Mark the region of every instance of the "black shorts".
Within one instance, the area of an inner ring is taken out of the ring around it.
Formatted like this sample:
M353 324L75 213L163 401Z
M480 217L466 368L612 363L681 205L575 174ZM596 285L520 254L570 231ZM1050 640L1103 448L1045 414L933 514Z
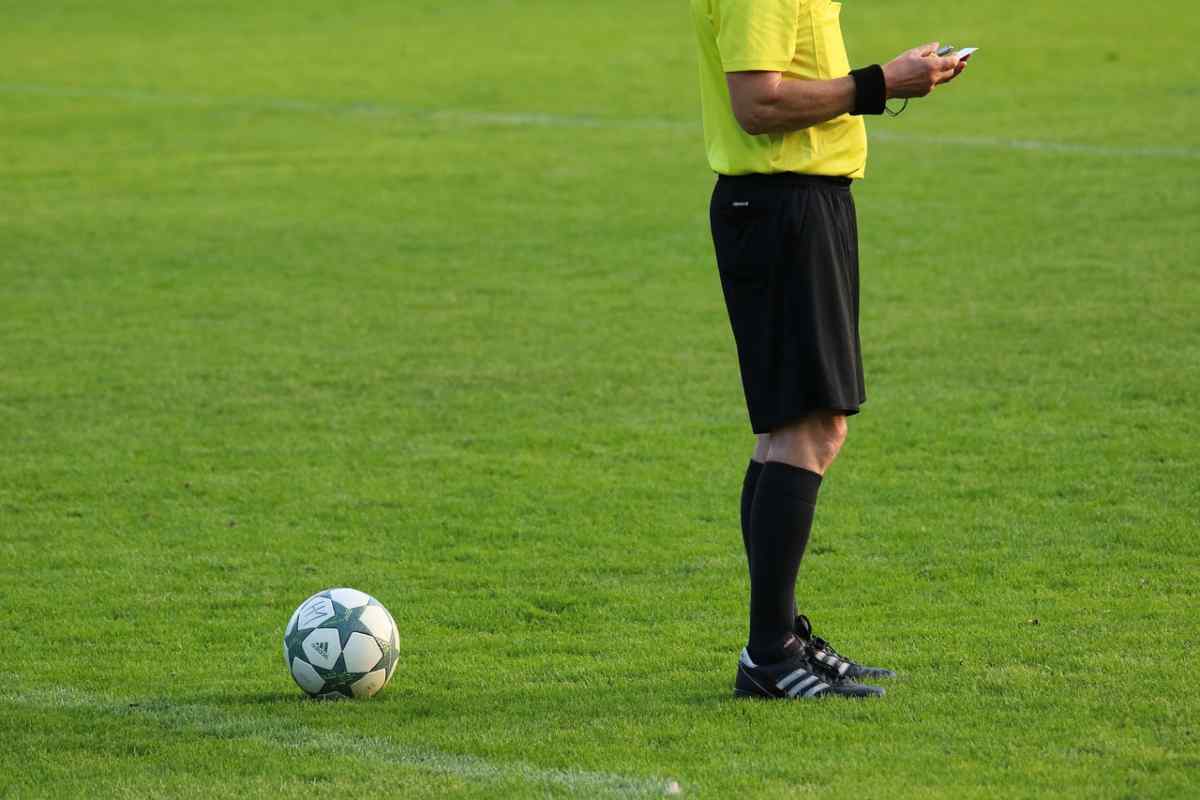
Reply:
M710 218L721 281L736 344L750 420L754 433L766 433L825 408L853 415L866 400L858 330L859 294L857 223L849 180L789 173L768 175L719 176L711 201Z

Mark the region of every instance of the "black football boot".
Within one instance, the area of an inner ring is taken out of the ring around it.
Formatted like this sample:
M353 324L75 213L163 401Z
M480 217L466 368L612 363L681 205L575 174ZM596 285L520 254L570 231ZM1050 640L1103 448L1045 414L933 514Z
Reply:
M774 664L756 664L744 648L741 654L734 688L735 697L769 699L808 699L835 696L862 698L883 696L883 688L861 684L845 678L834 678L821 666L814 664L809 657L809 648L805 646L794 649L787 659Z

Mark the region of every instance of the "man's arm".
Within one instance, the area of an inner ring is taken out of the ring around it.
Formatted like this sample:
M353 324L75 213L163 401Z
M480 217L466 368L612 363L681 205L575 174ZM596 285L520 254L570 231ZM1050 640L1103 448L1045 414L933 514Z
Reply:
M831 80L803 80L786 78L779 72L731 72L726 74L733 112L741 127L752 135L789 132L804 129L851 112L854 108L856 87L854 78L849 76ZM888 98L926 97L936 86L948 82L962 72L967 64L953 57L935 56L937 42L907 51L883 67Z

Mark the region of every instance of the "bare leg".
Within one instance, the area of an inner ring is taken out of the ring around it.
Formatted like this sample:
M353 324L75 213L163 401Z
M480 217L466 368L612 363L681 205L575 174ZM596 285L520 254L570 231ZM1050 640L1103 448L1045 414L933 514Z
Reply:
M777 429L768 435L767 454L763 461L774 461L805 469L820 475L824 474L837 457L845 441L848 428L845 415L830 411L822 411L811 415L796 423Z
M755 446L752 456L752 460L760 464L765 463L768 459L770 440L771 434L757 434Z

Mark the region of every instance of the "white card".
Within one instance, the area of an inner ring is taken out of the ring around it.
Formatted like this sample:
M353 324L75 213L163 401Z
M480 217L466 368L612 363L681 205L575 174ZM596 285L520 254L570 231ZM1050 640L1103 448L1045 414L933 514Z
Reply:
M967 47L969 48L964 48L958 51L953 55L960 60L964 60L979 49L975 47Z

